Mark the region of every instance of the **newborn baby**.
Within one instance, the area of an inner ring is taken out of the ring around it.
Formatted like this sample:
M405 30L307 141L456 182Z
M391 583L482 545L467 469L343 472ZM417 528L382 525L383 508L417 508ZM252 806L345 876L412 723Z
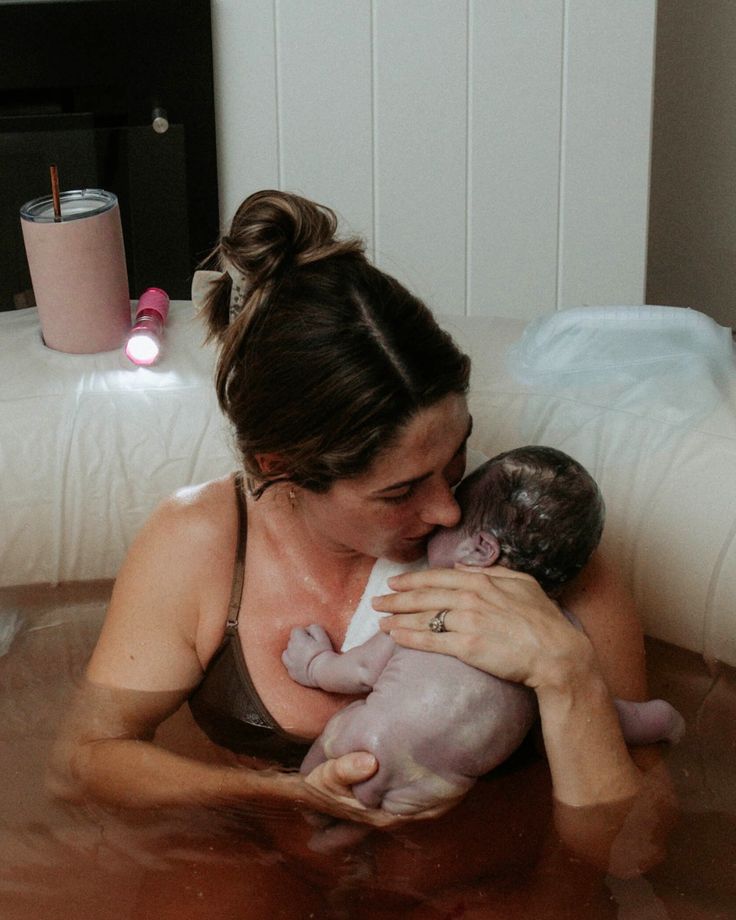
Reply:
M322 626L294 629L282 659L291 677L304 685L347 694L368 693L333 716L302 762L302 772L308 772L321 762L356 750L373 752L380 766L372 778L353 787L354 795L367 806L407 815L464 795L478 777L502 763L520 744L537 716L534 692L476 669L451 656L398 647L388 635L380 632L363 644L343 653L335 652ZM463 515L457 527L437 530L428 544L428 560L431 567L452 567L456 562L481 568L499 564L533 575L552 597L583 568L601 538L605 507L597 485L581 465L557 449L533 446L506 452L486 462L462 482L455 493ZM640 703L615 700L625 739L635 744L678 739L683 727L682 717L663 699ZM356 825L351 840L368 832ZM576 618L563 611L579 629Z

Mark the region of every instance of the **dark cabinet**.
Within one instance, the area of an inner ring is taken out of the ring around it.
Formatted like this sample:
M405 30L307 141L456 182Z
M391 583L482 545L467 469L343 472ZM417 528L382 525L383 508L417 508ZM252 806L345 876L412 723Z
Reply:
M0 310L25 305L24 294L31 287L18 219L19 207L27 200L49 193L49 164L57 163L62 190L97 186L114 192L119 199L132 298L150 284L165 288L173 298L188 298L192 271L216 241L219 225L209 0L78 0L74 2L0 3L0 239Z

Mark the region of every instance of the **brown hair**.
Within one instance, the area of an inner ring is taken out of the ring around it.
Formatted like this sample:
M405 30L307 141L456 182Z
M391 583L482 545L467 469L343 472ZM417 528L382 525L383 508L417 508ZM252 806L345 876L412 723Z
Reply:
M496 537L500 545L498 564L532 575L548 593L554 594L581 570L600 541L605 517L605 505L597 484L581 464L560 450L543 446L528 446L501 453L485 463L464 480L456 491L456 498L463 511L461 527L468 534L485 531Z
M438 325L428 308L394 279L368 263L360 239L337 240L337 218L330 209L297 196L277 191L260 191L244 201L236 213L229 233L223 235L216 250L221 268L230 265L245 279L245 294L239 312L229 321L232 280L226 273L203 305L211 336L219 339L221 348L215 379L219 403L233 425L246 472L263 480L256 456L273 452L282 458L283 468L268 475L270 480L287 479L314 491L326 491L335 479L354 476L365 470L415 413L450 394L468 392L470 361Z

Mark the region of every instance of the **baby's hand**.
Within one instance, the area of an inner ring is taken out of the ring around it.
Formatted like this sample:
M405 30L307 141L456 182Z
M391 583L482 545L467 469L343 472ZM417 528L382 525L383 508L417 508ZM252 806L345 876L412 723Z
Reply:
M312 675L312 665L317 656L325 652L333 652L331 640L324 629L318 625L314 624L304 628L294 628L291 633L288 645L282 656L282 661L288 671L291 678L305 686L314 687L320 686Z

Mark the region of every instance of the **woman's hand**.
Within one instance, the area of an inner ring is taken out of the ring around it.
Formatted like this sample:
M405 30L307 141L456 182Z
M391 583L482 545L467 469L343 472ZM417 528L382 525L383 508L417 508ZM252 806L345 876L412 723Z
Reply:
M395 614L380 621L381 629L390 633L398 644L422 650L450 654L471 665L505 679L524 684L538 691L545 687L560 687L582 668L594 667L593 650L586 636L569 623L554 601L550 600L533 577L498 566L485 569L458 566L454 569L434 569L395 576L388 581L395 593L373 599L375 610ZM448 610L444 621L446 632L436 633L429 630L429 621L441 610Z
M409 821L424 820L438 817L456 805L457 801L447 801L430 809L411 815L398 815L379 809L368 808L353 795L352 786L370 778L378 768L376 758L368 752L354 752L321 763L304 777L293 774L279 774L291 786L289 792L282 790L283 794L315 812L332 816L337 819L365 824L375 828L394 828Z
M368 824L374 827L386 827L396 822L396 817L377 809L371 809L362 804L352 793L352 785L369 779L378 769L377 759L369 752L354 752L335 759L325 761L313 769L303 780L306 797L304 803L315 811L345 820Z

